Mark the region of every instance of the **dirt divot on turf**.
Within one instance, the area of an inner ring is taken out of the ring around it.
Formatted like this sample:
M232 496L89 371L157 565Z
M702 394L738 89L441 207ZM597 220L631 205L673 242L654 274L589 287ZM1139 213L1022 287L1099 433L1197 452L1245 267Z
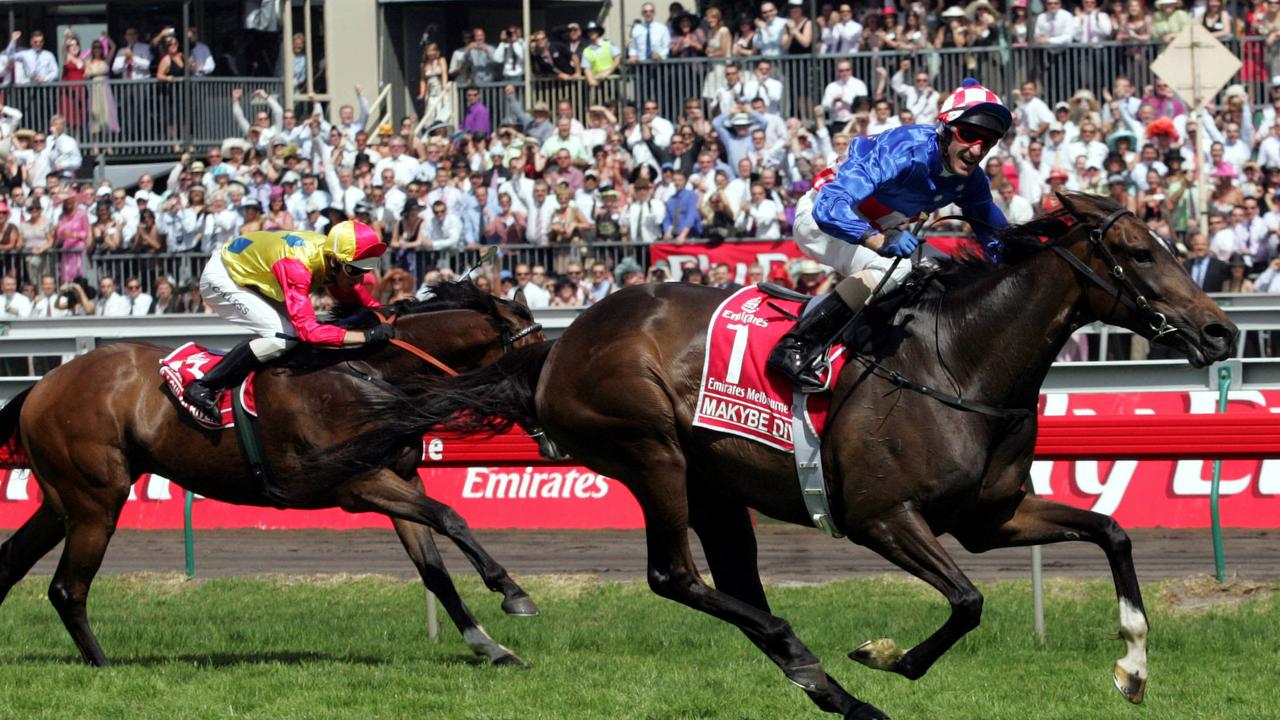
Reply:
M127 594L145 594L153 596L158 594L171 595L179 595L197 589L206 581L200 578L188 578L183 573L161 572L137 572L116 576L112 581Z
M1245 580L1237 576L1228 577L1221 585L1210 575L1197 575L1166 582L1160 596L1164 606L1174 612L1189 613L1199 613L1219 609L1234 609L1249 601L1265 599L1276 593L1280 588L1276 583Z
M595 574L583 573L573 574L550 574L531 576L527 578L526 589L535 596L545 592L559 597L571 599L585 596L604 585L608 583L619 583L619 581L608 581ZM631 584L639 581L623 581L622 584Z

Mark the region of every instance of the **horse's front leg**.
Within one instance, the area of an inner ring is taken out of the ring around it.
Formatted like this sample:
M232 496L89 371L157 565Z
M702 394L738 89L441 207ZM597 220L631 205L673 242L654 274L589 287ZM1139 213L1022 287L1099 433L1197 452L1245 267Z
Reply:
M899 649L894 641L888 638L866 642L848 654L850 658L875 669L891 671L913 680L923 676L934 663L964 635L979 625L984 598L944 550L919 512L913 509L903 510L871 522L853 540L871 549L941 592L951 604L951 614L947 621L925 641L908 650Z
M952 533L966 548L975 553L1001 547L1023 546L1073 541L1088 541L1100 546L1108 558L1119 603L1120 635L1126 645L1126 654L1115 664L1114 679L1117 688L1132 703L1142 703L1148 678L1147 649L1148 623L1131 554L1131 542L1124 530L1108 516L1023 494L1014 500L1014 511L1009 514L1007 504L991 514L991 523L975 524Z

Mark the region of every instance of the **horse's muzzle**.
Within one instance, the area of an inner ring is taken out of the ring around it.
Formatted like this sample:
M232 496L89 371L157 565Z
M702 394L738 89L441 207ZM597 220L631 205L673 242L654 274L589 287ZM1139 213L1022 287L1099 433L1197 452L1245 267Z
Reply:
M1239 330L1231 321L1215 321L1205 324L1200 328L1199 337L1200 350L1209 362L1214 362L1224 360L1230 357L1234 350Z

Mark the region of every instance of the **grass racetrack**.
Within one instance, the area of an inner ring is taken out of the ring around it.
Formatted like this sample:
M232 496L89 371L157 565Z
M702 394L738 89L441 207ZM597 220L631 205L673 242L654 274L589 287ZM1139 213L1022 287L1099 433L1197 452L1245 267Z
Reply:
M521 579L543 610L541 618L508 618L474 576L458 578L460 590L490 634L533 664L529 671L490 667L476 660L442 612L441 643L426 639L422 585L378 576L263 577L186 581L177 576L148 574L100 578L89 601L90 619L114 667L98 671L84 666L45 595L48 578L32 577L13 589L0 612L0 718L402 718L493 719L518 718L827 718L733 627L652 595L643 583L602 583L586 575ZM1271 719L1280 717L1279 595L1276 585L1235 581L1222 590L1205 578L1148 583L1144 589L1151 617L1150 682L1144 706L1130 706L1112 686L1111 669L1124 644L1107 636L1118 628L1118 612L1109 581L1050 580L1047 600L1048 646L1039 647L1031 634L1031 591L1026 581L980 584L986 598L983 623L917 683L862 667L844 655L867 638L894 637L902 646L919 642L946 618L946 604L934 591L910 579L869 577L808 587L771 587L770 600L845 687L896 718L1122 720Z

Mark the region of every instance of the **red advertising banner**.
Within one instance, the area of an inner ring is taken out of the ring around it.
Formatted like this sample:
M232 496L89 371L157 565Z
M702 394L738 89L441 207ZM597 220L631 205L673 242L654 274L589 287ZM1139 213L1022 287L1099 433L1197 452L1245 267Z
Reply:
M748 267L753 264L760 264L764 269L764 276L768 279L775 263L785 266L790 260L804 256L797 245L790 239L769 241L756 241L710 244L693 244L655 243L651 248L651 261L655 263L661 260L668 261L675 279L680 277L680 269L686 262L694 262L704 273L716 264L727 263L733 270L734 283L742 284L746 283Z
M763 266L765 278L769 277L775 263L785 265L791 260L804 256L798 246L790 239L769 241L751 241L713 244L693 244L655 243L651 249L652 263L663 259L669 263L674 277L679 278L681 266L692 261L704 272L716 264L727 263L733 270L734 283L745 284L749 265L756 264ZM932 236L926 239L933 246L947 255L954 255L964 252L981 255L981 250L976 243L967 237L949 236Z
M432 438L426 445L425 467L420 470L428 494L454 507L474 527L568 529L641 528L642 516L630 493L621 484L581 467L546 467L523 464L522 460L532 461L533 445L527 438L499 438L481 442ZM1041 461L1033 465L1031 483L1037 493L1050 499L1112 515L1124 527L1200 528L1209 526L1209 495L1213 464L1210 460L1123 460L1119 461ZM1224 461L1221 484L1223 525L1240 528L1280 528L1280 459L1261 461ZM1048 416L1084 417L1091 416L1203 415L1215 412L1217 392L1047 395L1041 399L1041 414ZM350 515L339 510L290 511L234 506L201 498L194 506L196 528L333 528L387 527L387 519L371 514ZM182 527L182 490L159 476L145 476L135 485L121 517L121 528L170 529ZM36 510L41 492L28 470L0 472L0 528L17 528ZM1279 391L1231 391L1228 412L1235 415L1280 413ZM440 467L461 461L473 467Z

